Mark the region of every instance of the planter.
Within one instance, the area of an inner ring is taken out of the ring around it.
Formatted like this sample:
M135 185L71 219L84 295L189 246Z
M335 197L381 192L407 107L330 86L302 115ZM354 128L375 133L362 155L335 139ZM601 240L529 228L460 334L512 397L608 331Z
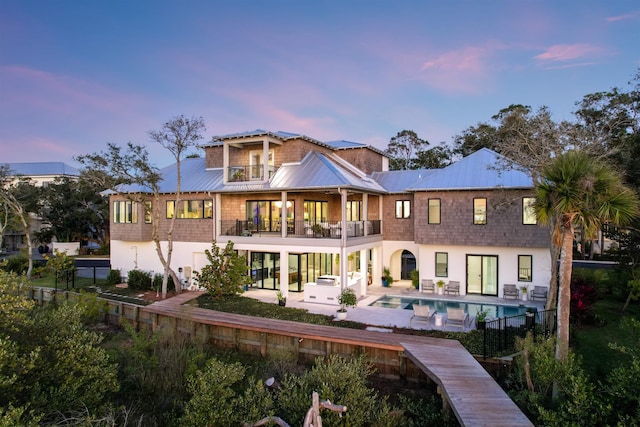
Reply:
M486 326L486 321L477 321L476 324L477 329L480 330L485 330Z
M521 295L521 300L524 301L528 301L528 293L524 292Z
M384 279L382 279L382 283L383 287L388 287L389 285L389 284L388 280Z
M286 306L286 299L282 300L278 300L278 305L283 307Z
M336 316L338 320L345 320L347 317L347 311L342 311L338 310L336 313Z
M442 287L438 287L438 293L439 295L443 295L444 291L444 288Z

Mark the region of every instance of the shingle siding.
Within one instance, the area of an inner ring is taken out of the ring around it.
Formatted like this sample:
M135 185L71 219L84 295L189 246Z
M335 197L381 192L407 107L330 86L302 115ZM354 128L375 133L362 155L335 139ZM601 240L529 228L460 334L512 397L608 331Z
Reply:
M522 225L522 197L530 195L529 191L497 191L460 191L438 192L420 192L415 194L415 240L419 244L440 244L475 246L526 247L547 247L549 243L549 228L536 225ZM487 198L487 223L483 225L474 225L473 220L473 198ZM441 224L428 224L428 199L441 199Z

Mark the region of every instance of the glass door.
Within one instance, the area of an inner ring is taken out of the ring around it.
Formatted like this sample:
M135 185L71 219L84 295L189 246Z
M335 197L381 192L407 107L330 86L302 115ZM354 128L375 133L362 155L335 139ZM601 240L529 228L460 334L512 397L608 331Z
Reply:
M498 257L490 255L467 255L467 294L477 294L497 296L498 284L498 272L497 268L498 262Z

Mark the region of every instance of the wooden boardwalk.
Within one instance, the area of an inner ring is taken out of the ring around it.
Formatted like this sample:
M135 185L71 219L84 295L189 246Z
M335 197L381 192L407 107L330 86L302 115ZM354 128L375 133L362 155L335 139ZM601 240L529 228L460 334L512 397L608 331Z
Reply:
M317 340L393 350L401 352L439 386L443 399L449 406L462 426L534 426L515 404L472 355L457 340L452 340L308 324L274 319L261 318L257 322L256 317L215 311L182 304L200 295L194 292L186 292L168 299L142 308L146 312L160 314L210 325L215 325L294 337L301 339L307 338Z

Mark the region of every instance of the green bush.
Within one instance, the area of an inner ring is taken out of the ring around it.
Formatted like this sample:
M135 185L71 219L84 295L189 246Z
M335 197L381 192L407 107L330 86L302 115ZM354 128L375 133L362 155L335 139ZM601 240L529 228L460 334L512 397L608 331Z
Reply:
M7 272L13 272L19 275L27 273L28 267L28 258L26 252L22 251L20 253L7 258L4 261L0 262L0 269L1 269Z
M114 286L114 285L122 283L122 279L121 272L119 269L111 269L108 274L106 280L106 284L109 286Z
M420 288L419 287L419 270L413 270L411 273L411 277L412 287L416 289Z
M129 289L138 290L146 290L151 289L152 283L151 273L140 270L135 269L128 272L128 281L127 281Z

